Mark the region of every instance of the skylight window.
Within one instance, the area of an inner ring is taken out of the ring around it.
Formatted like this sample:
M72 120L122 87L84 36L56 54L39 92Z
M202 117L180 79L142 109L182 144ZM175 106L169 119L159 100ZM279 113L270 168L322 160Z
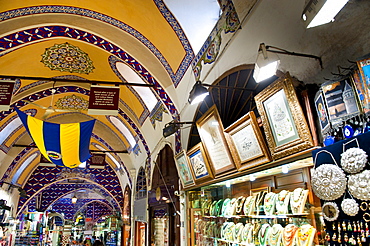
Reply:
M110 117L111 122L115 125L115 126L126 138L132 148L136 145L136 141L134 137L129 130L118 118L111 116Z
M156 105L158 100L157 99L153 93L150 88L146 87L134 86L131 88L136 91L139 95L146 106L149 110L151 112ZM122 77L124 77L127 82L145 84L145 83L139 75L132 69L128 66L121 62L117 62L116 65L117 70L118 70Z

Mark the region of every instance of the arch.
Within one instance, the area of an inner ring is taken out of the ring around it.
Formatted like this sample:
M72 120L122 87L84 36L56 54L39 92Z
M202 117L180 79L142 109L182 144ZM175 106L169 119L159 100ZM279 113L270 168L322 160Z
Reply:
M147 197L147 182L146 173L144 167L141 166L138 173L136 182L135 195L135 200L137 200L142 199Z

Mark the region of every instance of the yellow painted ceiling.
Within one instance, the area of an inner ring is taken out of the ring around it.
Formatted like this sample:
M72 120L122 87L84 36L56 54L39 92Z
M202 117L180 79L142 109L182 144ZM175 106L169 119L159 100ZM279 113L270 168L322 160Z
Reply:
M164 18L153 1L151 0L141 0L137 1L129 0L119 0L101 1L81 0L77 1L73 0L60 0L56 5L56 1L40 0L22 0L16 1L0 0L0 12L26 7L45 5L53 5L70 6L87 9L104 14L119 20L135 29L145 36L160 51L174 71L177 70L185 55L185 52L179 39L172 28ZM74 25L79 26L78 21ZM23 26L27 26L26 22Z

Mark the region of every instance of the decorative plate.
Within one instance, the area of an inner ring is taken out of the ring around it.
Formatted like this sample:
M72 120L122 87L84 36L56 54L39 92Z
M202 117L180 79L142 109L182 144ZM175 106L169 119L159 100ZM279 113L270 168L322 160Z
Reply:
M370 200L370 191L369 193L370 185L370 170L365 170L362 172L357 174L349 175L348 182L348 188L351 194L356 198L362 200Z
M342 169L335 165L331 164L323 164L318 167L312 170L312 178L311 180L312 184L312 188L314 192L320 199L329 201L337 199L341 197L344 193L346 189L346 185L347 183L345 174Z
M359 210L359 206L355 199L344 199L341 204L341 207L344 213L350 216L356 216Z
M345 171L349 173L356 173L361 172L364 168L367 162L367 155L365 151L359 148L351 148L342 153L341 156L341 165L344 171Z

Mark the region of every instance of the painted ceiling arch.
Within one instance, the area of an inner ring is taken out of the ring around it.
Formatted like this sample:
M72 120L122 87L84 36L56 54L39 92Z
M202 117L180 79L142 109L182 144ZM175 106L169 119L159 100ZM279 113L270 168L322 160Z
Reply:
M87 168L87 172L96 176L96 182L86 184L86 189L92 186L104 193L107 199L100 201L109 205L113 202L113 210L122 212L123 200L122 187L131 187L135 177L131 177L130 170L136 167L135 159L139 157L145 163L147 172L151 173L151 151L149 139L156 126L164 117L179 120L179 114L175 105L178 100L175 92L172 99L168 92L173 92L179 84L194 57L193 51L179 23L161 0L146 1L145 3L126 0L115 1L108 5L102 2L61 0L57 5L44 5L50 3L43 0L32 1L26 0L12 3L0 0L0 75L40 77L49 79L16 79L10 111L0 111L1 146L0 151L0 180L21 186L26 191L28 198L19 198L17 210L18 216L26 209L30 211L37 209L36 198L41 197L45 201L40 209L54 208L56 204L71 201L66 195L73 193L73 185L61 183L57 176L64 172L56 167L39 166L40 152L33 147L15 147L14 145L32 145L32 142L13 109L18 108L38 118L57 123L79 122L93 118L97 119L91 140L90 149L108 151L104 170ZM118 81L150 84L154 86L141 91L134 87L121 85L119 111L118 116L93 116L87 115L86 107L90 91L89 83L50 81L51 78L82 80ZM175 133L176 151L181 150L180 133ZM128 155L113 153L118 150L128 150ZM47 106L53 108L53 112L46 110ZM66 210L71 204L64 206ZM92 202L87 198L86 203Z

